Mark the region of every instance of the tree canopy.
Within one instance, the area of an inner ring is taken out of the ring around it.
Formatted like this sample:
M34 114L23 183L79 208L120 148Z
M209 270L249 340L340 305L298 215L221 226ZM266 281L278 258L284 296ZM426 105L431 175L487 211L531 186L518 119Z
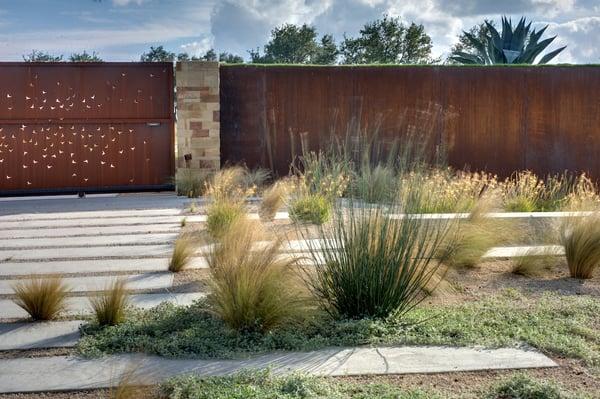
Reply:
M486 19L481 23L473 26L469 29L467 31L463 31L458 37L458 41L451 48L450 53L450 57L455 56L462 52L469 52L474 51L475 48L468 36L474 37L481 41L485 40L485 38L489 36L489 29L488 24L495 27L495 22L491 20ZM453 61L450 59L449 57L449 61Z
M74 53L70 55L69 60L69 61L74 62L101 62L103 61L98 55L95 51L90 54L85 51L85 50L81 53Z
M249 51L250 56L252 63L281 63L304 64L332 64L336 62L338 51L332 35L323 35L319 41L317 32L315 27L304 24L300 26L292 24L285 24L275 28L271 32L271 37L268 43L264 47L264 54L261 54L259 48Z
M173 62L176 58L175 52L170 52L164 49L163 45L155 47L151 46L149 51L142 54L139 61L146 62Z
M53 55L43 51L39 51L34 49L28 54L22 56L24 61L29 62L58 62L63 61L63 55Z
M354 38L345 36L340 46L340 51L343 63L350 64L389 63L394 64L427 64L435 61L431 56L432 42L423 25L419 25L413 22L408 27L402 23L399 18L385 15L382 18L365 24L360 31L358 36Z

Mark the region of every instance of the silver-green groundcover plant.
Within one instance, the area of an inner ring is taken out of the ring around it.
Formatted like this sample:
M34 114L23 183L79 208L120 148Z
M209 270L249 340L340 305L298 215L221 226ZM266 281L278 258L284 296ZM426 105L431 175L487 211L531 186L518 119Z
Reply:
M423 190L415 189L403 189L403 198L392 205L381 205L365 206L350 200L348 206L337 206L331 221L318 229L319 241L307 240L312 261L319 266L307 271L309 287L324 309L334 317L342 319L378 318L402 315L414 308L425 296L425 289L430 292L433 277L441 272L445 254L450 254L448 248L452 247L453 235L456 219L433 220L421 215L411 215L404 217L391 217L390 214L401 214L404 209L414 209L416 203L437 200Z
M554 40L556 36L539 41L548 27L546 26L538 31L531 29L531 22L527 23L525 18L521 18L517 26L513 28L512 21L502 16L502 34L498 32L493 25L486 21L486 25L490 33L481 40L469 32L463 32L474 48L474 53L458 52L450 58L462 64L486 65L501 64L534 64L536 59ZM539 60L538 64L546 64L566 48L565 46L547 53Z

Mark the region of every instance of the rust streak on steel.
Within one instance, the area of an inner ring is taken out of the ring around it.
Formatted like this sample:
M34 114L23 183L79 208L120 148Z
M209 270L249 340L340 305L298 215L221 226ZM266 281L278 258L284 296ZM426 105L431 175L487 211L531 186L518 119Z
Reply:
M221 142L223 163L245 162L251 167L268 167L272 157L275 171L280 175L288 173L293 143L298 154L299 140L293 140L290 135L305 135L312 149L324 146L332 133L343 135L360 131L368 135L377 134L386 141L406 138L409 133L433 138L434 144L446 146L449 165L459 168L467 167L473 170L486 170L504 177L520 169L529 169L542 175L566 171L585 172L600 180L600 82L600 66L490 67L430 66L334 67L270 66L233 66L221 66ZM264 137L270 138L268 147Z

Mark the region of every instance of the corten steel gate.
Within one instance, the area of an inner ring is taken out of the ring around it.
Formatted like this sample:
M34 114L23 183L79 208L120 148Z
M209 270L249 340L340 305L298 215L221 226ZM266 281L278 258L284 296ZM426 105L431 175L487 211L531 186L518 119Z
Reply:
M171 63L0 63L0 195L10 195L55 192L86 192L166 189L172 186L168 178L174 174L173 69Z
M221 66L221 162L245 162L251 167L272 167L280 174L287 174L294 144L297 155L299 135L304 134L313 148L323 144L331 133L344 134L357 126L369 135L376 131L384 139L402 138L407 132L432 134L434 143L446 146L449 164L458 168L468 166L472 170L486 170L506 177L516 170L529 169L543 175L567 170L587 173L600 180L600 66L495 67L406 66L363 67Z

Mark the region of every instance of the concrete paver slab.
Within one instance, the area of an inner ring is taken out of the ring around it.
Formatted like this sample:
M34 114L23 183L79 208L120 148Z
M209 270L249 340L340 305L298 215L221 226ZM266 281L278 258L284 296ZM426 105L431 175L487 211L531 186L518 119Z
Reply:
M180 232L181 227L180 223L174 223L172 224L152 224L136 225L114 226L80 227L75 227L57 228L51 229L47 228L41 229L4 229L0 230L0 240L12 240L16 238L40 238L63 237L92 237L108 235L125 235L148 234Z
M18 238L14 238L10 240L0 240L0 250L7 249L52 248L83 247L91 247L133 245L156 245L172 243L176 239L178 234L175 232L170 233L151 233L140 235L132 235L128 234L124 235L110 235L96 236L92 238L88 237L56 237Z
M139 272L166 271L168 268L169 258L148 258L146 259L94 259L82 260L48 261L38 262L34 261L16 262L0 262L0 276L18 276L36 274L76 274L109 272ZM201 257L197 257L191 259L187 267L192 269L207 268L208 266L205 258Z
M559 245L541 245L537 246L524 246L502 247L496 247L492 248L486 252L483 257L486 258L509 258L525 256L539 256L548 255L555 256L564 255L564 247Z
M0 350L20 350L42 348L71 347L75 346L80 336L79 327L85 322L77 320L78 321L63 321L24 323L6 323L0 324Z
M65 219L51 220L53 221L43 220L11 221L6 221L0 222L0 226L4 229L39 229L50 228L83 227L106 226L144 225L155 224L175 224L180 223L185 216L157 216L155 217L126 217L104 218Z
M556 363L539 352L519 350L515 348L490 350L467 348L427 347L391 347L363 348L335 348L309 352L279 352L242 360L183 360L167 359L154 356L122 355L90 360L65 357L54 357L30 359L9 359L0 363L0 391L4 393L84 389L114 386L128 370L135 370L137 383L155 383L179 374L194 374L202 376L219 376L228 375L246 369L260 369L269 368L276 374L299 372L322 376L333 376L446 372L517 368L556 367Z
M171 193L133 193L131 194L121 194L113 198L102 196L88 196L82 199L76 198L72 198L48 200L50 198L56 198L51 196L44 197L37 200L24 201L7 199L0 207L0 215L8 215L25 214L35 212L45 213L62 212L68 211L73 212L128 210L143 210L173 208L182 208L191 201L188 198L178 197Z
M25 260L39 260L43 261L50 260L63 260L83 258L137 258L160 257L166 257L170 256L172 249L172 245L135 245L133 246L93 247L67 248L24 249L0 249L0 268L2 261Z
M179 216L184 210L181 208L166 208L164 209L150 209L112 210L89 211L83 212L73 212L66 210L63 212L51 212L29 213L24 213L12 215L4 215L0 216L0 223L12 221L48 221L53 220L76 219L104 218L135 217Z

